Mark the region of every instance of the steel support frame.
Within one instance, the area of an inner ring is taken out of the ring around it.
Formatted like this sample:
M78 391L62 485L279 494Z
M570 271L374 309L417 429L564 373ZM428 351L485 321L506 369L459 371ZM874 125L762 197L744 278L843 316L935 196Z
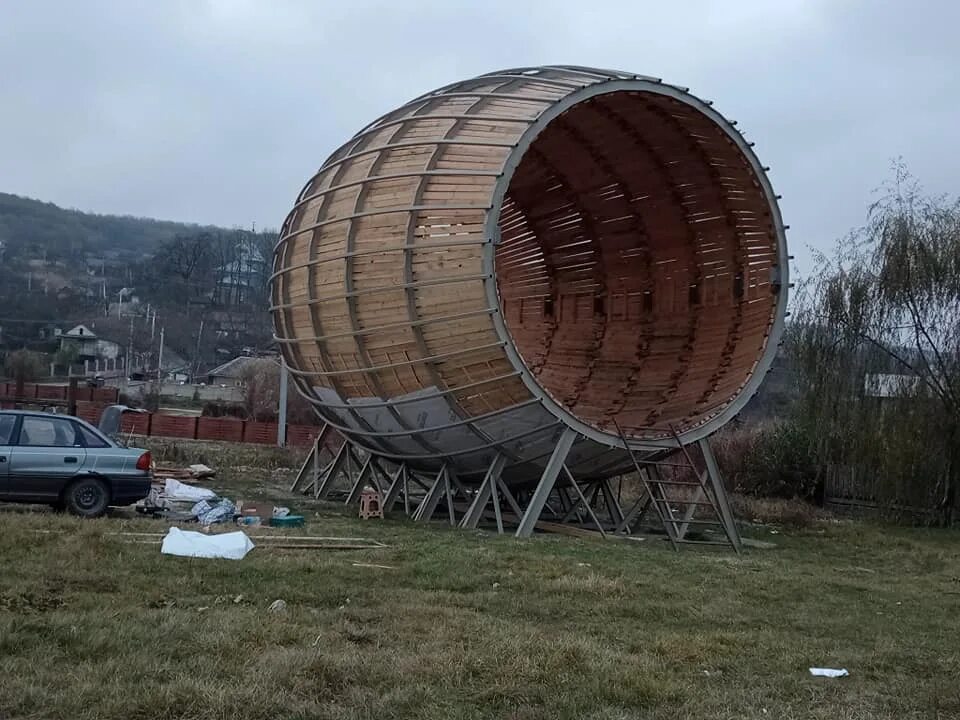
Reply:
M384 511L391 512L403 496L404 513L416 522L430 522L443 501L449 523L464 529L476 529L484 518L495 519L498 533L503 534L508 521L516 524L515 537L530 537L542 517L593 525L602 537L633 533L633 526L653 507L672 545L677 548L680 543L709 544L719 543L686 539L690 526L719 525L731 546L739 553L743 547L715 456L706 438L695 442L703 460L702 469L697 466L687 445L679 444L675 452L688 462L664 462L662 458L647 461L631 453L644 493L628 507L622 505L610 477L578 480L565 462L580 436L572 427L563 429L535 487L515 495L502 476L510 457L497 452L479 485L464 487L447 461L437 473L422 478L423 472L411 469L406 463L362 449L346 439L334 454L326 444L333 427L324 425L290 490L311 491L318 500L326 498L343 475L349 482L349 490L343 490L348 505L357 502L364 486L374 484L384 495ZM661 466L692 468L697 481L663 478ZM696 489L692 498L670 500L664 488L676 484ZM697 507L708 507L716 514L716 521L695 518ZM333 456L326 464L320 459L325 451ZM605 514L600 517L594 507L604 508ZM396 468L388 471L383 464ZM487 514L492 505L493 517Z

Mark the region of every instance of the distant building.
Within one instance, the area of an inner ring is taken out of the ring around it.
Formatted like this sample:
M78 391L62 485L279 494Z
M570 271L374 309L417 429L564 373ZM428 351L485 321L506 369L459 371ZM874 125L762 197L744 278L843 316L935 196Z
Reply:
M871 373L864 376L864 392L867 397L889 398L894 397L905 397L914 396L922 386L921 378L915 375L905 374L879 373Z
M81 324L64 333L60 333L60 351L71 350L76 351L78 361L85 364L89 361L93 362L106 361L110 369L116 368L116 362L121 356L121 346L113 341L98 337L88 326Z
M259 301L266 270L266 262L260 250L250 240L246 239L240 242L237 248L237 258L231 262L217 268L218 280L215 292L215 301L224 305L239 305Z
M61 329L55 325L47 323L42 325L38 330L38 334L41 339L48 340L55 338L59 339L63 333Z
M161 377L165 380L171 382L187 382L190 378L190 364L182 357L174 351L165 348L163 354L162 363L159 369Z
M208 372L208 384L213 385L225 385L237 387L243 387L245 374L250 368L255 367L257 363L263 362L263 358L257 358L246 356L239 356L213 369Z

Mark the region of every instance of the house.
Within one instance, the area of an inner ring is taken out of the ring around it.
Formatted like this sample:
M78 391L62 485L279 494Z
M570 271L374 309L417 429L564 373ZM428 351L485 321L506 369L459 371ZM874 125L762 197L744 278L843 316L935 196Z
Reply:
M867 397L885 398L904 397L912 397L922 390L923 383L919 376L907 374L883 373L869 373L864 375L864 392Z
M39 326L38 333L39 337L44 340L59 339L63 334L61 329L55 325L50 323L46 323Z
M232 359L209 371L208 374L208 384L213 385L225 385L229 386L242 387L244 384L245 373L263 360L257 358L245 356L240 356Z
M263 283L267 275L266 262L261 252L251 240L245 239L238 244L236 259L217 268L218 280L214 295L215 302L226 305L241 305L253 302L258 302L261 298Z
M94 372L99 371L102 363L102 370L114 370L122 367L121 346L117 343L110 340L98 337L88 326L80 324L59 336L61 352L75 351L78 362L82 362L89 372L92 365Z
M166 381L171 382L185 382L189 380L190 376L190 365L188 361L175 352L165 348L159 370L160 377Z

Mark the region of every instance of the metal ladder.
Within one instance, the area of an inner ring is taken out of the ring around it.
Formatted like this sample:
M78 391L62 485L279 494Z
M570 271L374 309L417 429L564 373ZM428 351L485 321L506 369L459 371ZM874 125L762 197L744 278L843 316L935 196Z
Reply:
M630 456L645 493L639 498L620 524L618 531L628 530L631 522L642 517L649 508L653 508L675 550L679 550L679 544L730 546L738 555L741 551L742 543L715 458L706 439L698 440L704 463L703 471L698 468L686 445L682 443L675 429L671 425L670 429L682 458L681 463L638 459L619 424L613 420L620 438ZM691 526L706 530L717 529L722 530L723 540L689 538ZM697 480L665 479L661 467L670 467L677 470L688 469ZM693 492L692 499L671 499L667 490L675 487L686 488ZM696 517L698 508L707 508L706 517ZM676 510L675 506L684 506L682 510Z

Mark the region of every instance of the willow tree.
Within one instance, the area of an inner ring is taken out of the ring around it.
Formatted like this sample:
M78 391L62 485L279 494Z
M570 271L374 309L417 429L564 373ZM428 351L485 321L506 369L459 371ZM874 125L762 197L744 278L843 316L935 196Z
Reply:
M878 499L889 507L906 506L934 509L937 521L948 524L952 521L960 478L960 199L928 196L899 165L894 180L884 187L880 199L871 207L866 225L843 240L832 255L819 257L815 271L800 292L790 339L804 389L800 410L815 432L817 455L822 463L856 468L873 479Z

